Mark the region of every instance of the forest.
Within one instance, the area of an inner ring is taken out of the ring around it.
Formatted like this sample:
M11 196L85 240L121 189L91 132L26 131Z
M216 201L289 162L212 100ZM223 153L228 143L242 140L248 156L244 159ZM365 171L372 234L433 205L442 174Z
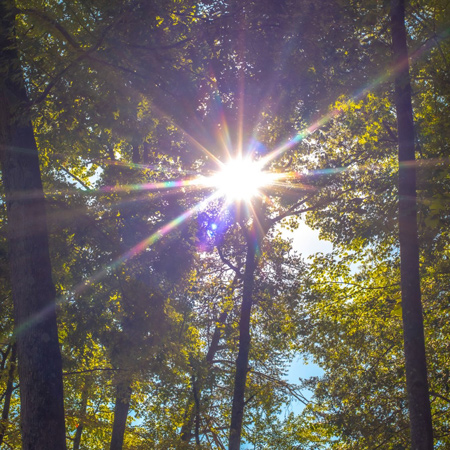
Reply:
M421 450L450 449L450 1L444 0L0 0L0 406L0 448L16 450L180 450L184 449L273 450ZM305 226L315 231L331 250L304 254ZM313 377L301 369L309 364L318 369Z

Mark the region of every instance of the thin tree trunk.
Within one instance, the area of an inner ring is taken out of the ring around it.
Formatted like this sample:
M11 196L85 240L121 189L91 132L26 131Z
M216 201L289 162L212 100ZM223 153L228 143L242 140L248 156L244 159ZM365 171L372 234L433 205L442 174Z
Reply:
M194 424L194 420L196 415L195 402L194 386L187 403L187 410L182 428L180 434L180 438L182 442L189 442L192 437L192 428ZM223 311L219 317L218 324L215 328L207 354L205 359L209 367L210 366L217 351L221 336L221 329L220 325L224 324L228 315L228 311ZM196 395L200 397L202 388L203 380L199 379L198 378L196 388Z
M196 415L196 407L195 394L200 398L205 377L198 373L197 383L195 387L193 383L193 389L188 399L184 421L180 434L180 438L182 442L189 442L192 437L192 429ZM229 310L225 310L220 315L217 322L205 360L207 364L208 371L218 350L220 340L222 336L222 327L225 323L229 314ZM229 287L231 295L233 293L240 275L236 274ZM196 394L194 391L195 388Z
M187 443L192 439L192 428L194 423L195 417L195 401L193 392L191 390L186 406L186 410L183 424L181 429L180 436L180 441Z
M236 362L236 369L232 407L229 443L229 450L240 450L240 444L245 400L245 389L248 370L248 365L250 345L250 325L251 309L253 302L253 296L254 274L256 267L256 254L258 243L256 233L250 232L248 239L246 261L243 282L243 294L239 327L239 350Z
M116 389L116 399L114 413L114 418L113 427L110 446L110 450L122 450L125 431L132 391L131 386L131 382L126 378L118 381Z
M9 257L11 268L11 283L13 297L21 400L22 444L24 450L61 450L66 449L63 398L62 363L58 339L55 305L55 291L51 274L44 195L40 175L39 158L32 125L26 113L27 97L17 51L15 47L13 1L1 1L0 6L0 53L2 57L2 74L0 82L0 154L3 183L7 206Z
M195 434L196 448L200 448L200 401L199 397L198 386L197 387L198 380L193 379L193 393L195 405Z
M7 384L5 394L5 398L2 413L0 428L0 448L2 444L7 430L8 423L10 407L10 403L13 391L13 387L14 377L16 365L16 357L17 347L15 343L12 346L12 351L10 360L10 364L8 374Z
M84 427L83 423L79 423L77 428L76 431L74 439L73 450L79 450L81 441L82 433Z
M89 390L91 383L91 379L89 378L85 380L82 392L81 402L79 414L79 422L76 430L73 447L73 450L79 450L81 441L82 434L84 427L84 423L86 415L88 399L89 399Z
M419 252L417 218L416 181L414 130L407 46L407 37L405 25L405 0L391 0L391 18L394 65L397 71L395 78L395 103L397 112L399 157L399 229L403 326L406 375L411 437L413 450L428 450L433 448L433 436L426 363L423 317L421 298L419 266Z

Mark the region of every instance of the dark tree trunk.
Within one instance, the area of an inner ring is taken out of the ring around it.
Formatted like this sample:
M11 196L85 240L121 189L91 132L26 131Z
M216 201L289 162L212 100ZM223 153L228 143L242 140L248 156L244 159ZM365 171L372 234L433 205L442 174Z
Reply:
M82 434L84 427L84 423L86 415L88 399L89 399L89 390L91 383L91 379L86 379L85 383L83 387L79 415L79 422L76 431L74 439L73 450L79 450L81 441Z
M397 114L399 157L399 233L400 247L402 304L405 360L407 388L412 446L412 450L428 450L433 448L433 437L426 364L423 318L421 299L419 264L419 253L417 219L416 183L414 130L407 46L407 37L405 25L405 0L391 0L391 18L394 65L396 69L395 84L395 102Z
M248 365L250 345L250 324L251 310L253 302L253 295L254 275L256 267L256 253L258 245L258 240L255 233L250 232L247 241L247 251L245 268L243 280L243 294L239 327L239 350L236 362L236 369L230 429L229 446L229 450L240 450L240 444L245 400L245 389L248 370Z
M198 385L198 380L193 379L193 393L195 405L195 434L196 448L200 448L200 403Z
M190 395L187 401L184 422L181 429L180 436L180 440L187 443L191 440L193 435L192 432L192 428L194 424L195 416L195 401L193 391L191 391Z
M83 428L83 423L79 423L77 428L76 431L74 439L73 450L79 450L80 446Z
M2 413L0 428L0 448L2 444L7 430L8 423L10 407L10 403L13 391L13 387L14 377L16 365L16 356L17 348L16 344L13 344L8 373L7 385L6 387L4 403Z
M114 418L113 427L110 446L110 450L122 450L124 437L130 402L132 390L130 380L126 378L118 381L116 389L116 399L114 413Z
M197 414L196 411L197 410L195 396L200 396L203 382L203 379L197 379L196 384L193 388L191 395L188 400L187 407L187 411L185 416L184 423L181 429L180 437L182 442L189 442L192 437L192 428ZM221 327L225 322L228 315L228 311L223 311L219 317L218 324L215 328L209 349L206 356L206 362L208 365L208 369L211 364L217 351L221 336Z
M63 398L62 365L57 329L55 305L55 291L51 275L44 195L40 175L39 159L32 126L26 111L27 98L18 56L15 48L13 2L0 2L0 53L2 57L2 77L0 81L0 145L2 176L7 208L9 256L11 268L11 280L14 308L21 404L22 440L24 450L61 450L66 449Z

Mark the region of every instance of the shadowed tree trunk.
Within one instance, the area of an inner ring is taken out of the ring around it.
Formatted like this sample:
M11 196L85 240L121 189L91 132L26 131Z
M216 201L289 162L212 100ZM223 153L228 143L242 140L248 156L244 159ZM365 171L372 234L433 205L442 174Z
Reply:
M132 385L133 377L139 369L136 365L137 356L141 350L140 346L145 346L147 350L156 345L165 319L164 310L164 296L158 292L153 291L149 278L148 267L144 264L140 265L137 261L137 254L135 256L124 261L122 265L122 274L120 275L121 305L124 315L121 319L121 332L117 337L113 351L112 359L114 366L118 367L123 374L116 379L116 394L113 425L110 446L110 450L122 450L124 438L132 393ZM118 223L120 238L118 245L122 254L126 254L140 242L140 227L143 223L139 218L140 202L129 198L120 208L120 219ZM141 162L140 147L134 143L132 147L132 163L138 166ZM115 181L122 181L119 175ZM150 339L148 333L154 333Z
M181 427L180 438L182 442L189 442L192 437L192 428L194 424L194 421L198 415L198 406L197 408L195 397L200 397L203 383L203 379L193 379L193 388L187 403L187 410L182 428ZM224 311L220 315L212 337L210 346L205 359L208 366L208 370L212 362L217 351L221 336L221 327L225 322L228 316L228 311Z
M116 399L114 413L114 420L111 441L110 446L110 450L121 450L123 446L123 443L131 396L132 391L131 386L131 381L126 377L125 377L117 383L116 392Z
M79 422L76 431L74 439L73 450L79 450L81 441L82 434L84 427L84 423L86 415L88 399L89 399L89 389L92 383L92 378L87 378L84 383L82 392L80 409L79 414Z
M12 351L10 359L10 363L8 372L8 376L4 402L2 413L0 428L0 448L2 444L7 430L9 417L10 405L13 389L14 376L16 365L16 345L15 342L12 346Z
M194 385L188 400L184 419L184 423L181 429L180 438L182 442L189 442L192 437L192 428L194 424L194 420L198 417L198 408L196 404L195 396L197 395L199 402L200 399L205 377L203 374L198 374L198 379L194 380L196 384ZM229 310L224 310L220 315L217 321L208 351L206 355L205 360L208 371L211 367L212 363L219 347L219 343L222 336L222 327L228 318ZM230 290L233 293L239 278L240 273L236 273L231 283Z
M399 191L399 229L401 272L402 309L407 390L412 444L412 450L428 450L433 448L433 436L427 374L419 268L419 253L417 219L416 182L414 129L407 46L407 38L405 24L405 0L391 0L391 18L394 65L396 69L395 84L395 101L398 125Z
M27 97L15 41L14 31L15 17L13 11L14 1L0 2L0 53L2 57L2 73L0 83L0 144L2 177L7 207L9 255L11 270L11 281L14 309L20 388L22 441L24 450L61 450L66 448L63 399L62 365L57 329L55 305L55 291L51 275L44 195L40 175L39 159L32 126L27 113Z
M245 389L247 377L250 345L250 326L251 310L253 302L253 295L254 275L257 264L257 259L256 254L260 240L256 231L257 226L254 222L253 229L248 233L247 242L247 251L245 267L243 278L243 291L240 320L239 325L239 347L238 356L236 362L236 368L230 429L229 446L229 450L240 450L240 445L243 417L245 402Z

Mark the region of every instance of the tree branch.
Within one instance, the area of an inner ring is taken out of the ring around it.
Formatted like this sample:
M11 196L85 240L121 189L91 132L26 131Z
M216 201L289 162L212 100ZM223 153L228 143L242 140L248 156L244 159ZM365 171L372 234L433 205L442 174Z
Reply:
M61 25L58 21L44 12L33 8L27 8L23 9L17 8L16 10L16 14L29 14L38 17L48 24L55 28L63 37L67 42L70 45L77 50L79 50L80 46L73 36L67 31L65 27Z
M439 398L449 403L450 403L450 399L434 391L430 391L430 395L435 396L433 397Z
M272 226L287 217L299 215L308 212L316 210L322 207L327 206L337 200L343 195L353 190L352 188L340 192L333 197L329 199L325 199L310 207L302 209L296 209L305 203L310 199L306 198L292 207L287 210L286 212L281 214L274 218L269 221L271 227Z
M60 167L64 172L75 180L86 190L91 190L91 188L84 183L81 179L69 171L63 164L59 163L58 163Z
M227 266L235 272L238 277L238 278L242 278L242 273L241 273L239 268L233 265L224 255L222 251L220 246L217 246L218 253L223 263L227 265Z
M73 375L77 374L90 373L97 371L103 371L107 372L108 371L112 372L117 371L124 371L124 372L128 371L128 369L110 368L94 368L92 369L88 369L80 371L63 372L63 376Z
M36 100L32 102L30 106L36 105L45 99L51 90L60 80L65 73L77 63L84 59L89 57L93 53L97 51L102 44L108 33L108 32L122 20L126 10L124 9L119 16L103 29L96 43L91 46L88 50L84 51L79 55L55 76L53 78L42 93ZM61 24L51 17L41 11L33 9L16 9L16 13L20 14L24 14L28 13L36 15L54 27L78 53L81 51L81 47L66 29Z

